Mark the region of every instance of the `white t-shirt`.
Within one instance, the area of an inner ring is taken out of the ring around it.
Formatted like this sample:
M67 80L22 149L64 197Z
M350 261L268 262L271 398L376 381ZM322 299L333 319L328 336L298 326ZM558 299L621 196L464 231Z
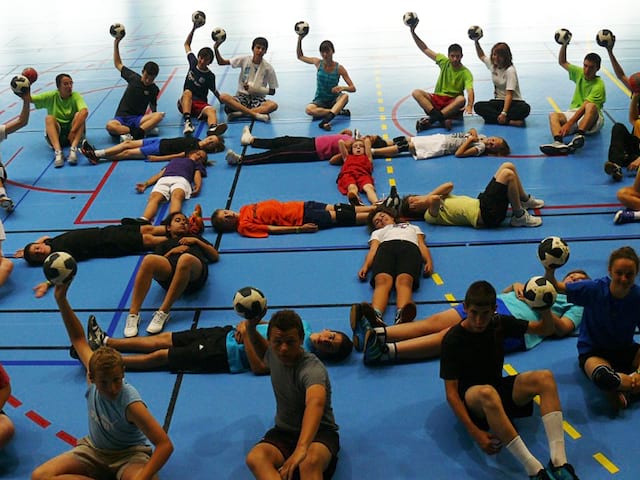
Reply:
M263 59L259 65L252 62L252 56L243 56L241 57L235 57L230 60L230 65L234 68L242 68L238 78L238 83L237 92L242 94L249 95L249 93L245 88L245 84L252 83L256 87L265 87L274 89L278 89L278 83L275 71L271 65L267 61Z
M415 149L414 159L418 160L427 159L454 154L457 150L465 141L468 133L460 132L449 134L435 134L424 136L412 137L411 140ZM470 147L475 147L478 152L476 156L481 156L486 150L485 143L479 140L486 138L486 136L478 135L479 141L471 144Z
M504 100L508 89L513 92L513 100L523 100L520 92L517 74L514 66L512 65L504 69L494 68L488 55L483 58L485 64L492 74L492 79L494 86L494 98L500 100Z
M379 241L380 243L393 240L401 240L410 242L418 245L418 235L425 235L419 227L410 223L404 222L400 223L387 225L382 228L375 230L371 233L370 241L375 240Z

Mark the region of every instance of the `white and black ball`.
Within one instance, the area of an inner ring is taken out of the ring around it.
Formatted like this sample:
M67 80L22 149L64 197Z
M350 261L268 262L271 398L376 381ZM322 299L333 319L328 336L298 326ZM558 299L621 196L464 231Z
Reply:
M233 300L233 307L237 314L246 319L254 319L261 318L266 314L267 308L267 300L262 291L254 287L248 286L240 289L235 293Z
M543 239L538 246L538 257L543 266L547 268L555 269L565 265L569 258L570 254L570 249L565 240L557 236L550 236Z
M195 28L199 28L206 24L206 16L204 12L199 10L196 11L192 13L192 21L195 27Z
M123 24L119 23L115 23L110 26L109 32L112 37L116 39L121 39L125 36L126 32L125 27Z
M408 11L403 16L403 23L407 26L412 27L417 25L419 21L418 15L414 12Z
M475 25L468 28L468 37L473 41L480 40L483 36L483 31L481 27L476 25Z
M615 41L615 36L610 29L603 29L597 32L596 39L596 43L600 46L606 48L613 48Z
M77 271L77 264L74 258L67 252L53 252L43 261L43 270L46 278L54 284L62 284L69 283L75 275Z
M217 27L212 30L211 37L214 42L216 42L220 43L225 41L226 39L226 31L221 27Z
M10 82L10 86L12 90L16 95L21 96L29 91L30 85L30 81L26 76L22 75L17 75L12 78Z
M524 287L524 300L533 310L544 310L550 308L554 303L557 297L557 293L552 283L542 276L535 276L528 280Z
M310 29L309 24L305 21L298 21L294 26L295 33L300 36L303 36L308 34Z
M566 45L570 43L572 37L572 33L567 29L563 28L559 28L555 33L554 38L557 43L561 45Z

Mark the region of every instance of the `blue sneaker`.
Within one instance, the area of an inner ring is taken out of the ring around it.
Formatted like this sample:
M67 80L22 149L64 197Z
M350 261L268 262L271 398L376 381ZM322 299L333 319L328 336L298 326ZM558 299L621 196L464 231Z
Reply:
M351 305L350 316L350 323L353 334L352 340L354 347L357 351L362 351L365 344L365 336L368 330L371 330L371 325L363 313L362 303L356 303Z
M378 365L382 363L384 353L385 353L382 346L378 340L378 337L376 333L373 329L367 329L364 340L364 352L363 359L365 365Z
M579 478L576 474L574 469L572 465L568 463L558 467L554 467L550 460L547 469L550 473L551 478L557 480L579 480Z
M614 224L618 225L620 224L631 223L636 221L635 215L635 211L628 209L623 210L619 210L615 213L614 218Z

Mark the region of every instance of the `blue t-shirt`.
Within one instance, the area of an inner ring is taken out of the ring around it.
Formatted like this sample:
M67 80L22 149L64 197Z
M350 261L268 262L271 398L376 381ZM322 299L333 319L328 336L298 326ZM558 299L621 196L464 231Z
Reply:
M226 340L227 356L230 373L242 373L250 370L250 367L248 359L246 355L244 344L238 344L235 338L235 328L227 334ZM303 320L302 322L304 333L303 349L310 352L313 351L313 347L310 338L312 332L309 323ZM267 336L268 323L256 325L257 332L266 339Z
M566 284L567 301L584 306L583 320L581 326L577 345L579 354L582 354L601 349L615 349L629 347L634 341L635 328L640 326L640 287L634 284L625 298L617 299L612 296L610 290L611 279L607 276L599 279L589 280Z
M197 64L198 60L196 56L192 51L187 54L187 58L189 65L189 70L185 79L183 90L191 90L194 99L206 102L208 101L208 91L210 90L216 94L215 74L208 69L206 71L202 71L197 68Z
M189 158L174 158L167 165L162 176L165 177L176 176L185 178L191 183L193 183L196 170L200 171L203 177L207 177L206 169L201 162L195 162Z
M123 383L122 389L118 396L115 400L111 400L99 394L95 384L91 383L88 387L85 396L87 400L89 427L89 436L94 446L101 449L122 450L132 446L143 445L148 445L146 437L140 429L134 424L129 422L126 417L126 409L131 404L142 400L137 390L129 384Z

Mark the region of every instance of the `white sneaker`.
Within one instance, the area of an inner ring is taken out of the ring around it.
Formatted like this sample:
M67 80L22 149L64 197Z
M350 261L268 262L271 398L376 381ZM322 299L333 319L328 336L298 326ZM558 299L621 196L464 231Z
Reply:
M55 168L59 168L63 167L64 163L64 159L63 152L61 151L56 151L55 153L54 162L54 166Z
M120 135L120 143L122 143L128 141L133 140L133 136L131 134L127 133L128 134L124 134Z
M226 156L226 160L229 165L236 165L240 162L241 158L241 156L232 150L230 148L227 152Z
M77 165L77 147L71 147L69 153L67 161L68 161L69 165L73 166Z
M11 198L4 194L3 194L1 195L0 196L0 207L4 209L8 212L9 212L13 211L14 207L14 203Z
M165 325L168 321L171 315L162 311L158 310L154 314L151 321L148 326L146 330L149 334L155 334L159 333L163 330Z
M241 140L241 144L242 146L246 146L251 144L254 138L251 133L249 126L244 126L242 131Z
M522 208L527 209L537 209L542 208L545 204L543 200L539 199L536 198L531 195L529 195L528 199L525 201L521 201Z
M511 218L510 225L514 227L539 227L542 223L542 218L534 216L525 211L525 213L521 216L517 218L514 214Z
M549 156L566 155L570 152L569 146L557 140L550 144L544 144L539 147L542 153Z
M184 125L183 134L186 135L190 135L194 133L195 129L195 128L190 118L184 121Z
M256 114L255 119L262 122L267 123L270 121L270 115L268 114Z
M129 314L127 317L124 330L124 336L128 338L138 336L138 328L140 321L140 314Z

